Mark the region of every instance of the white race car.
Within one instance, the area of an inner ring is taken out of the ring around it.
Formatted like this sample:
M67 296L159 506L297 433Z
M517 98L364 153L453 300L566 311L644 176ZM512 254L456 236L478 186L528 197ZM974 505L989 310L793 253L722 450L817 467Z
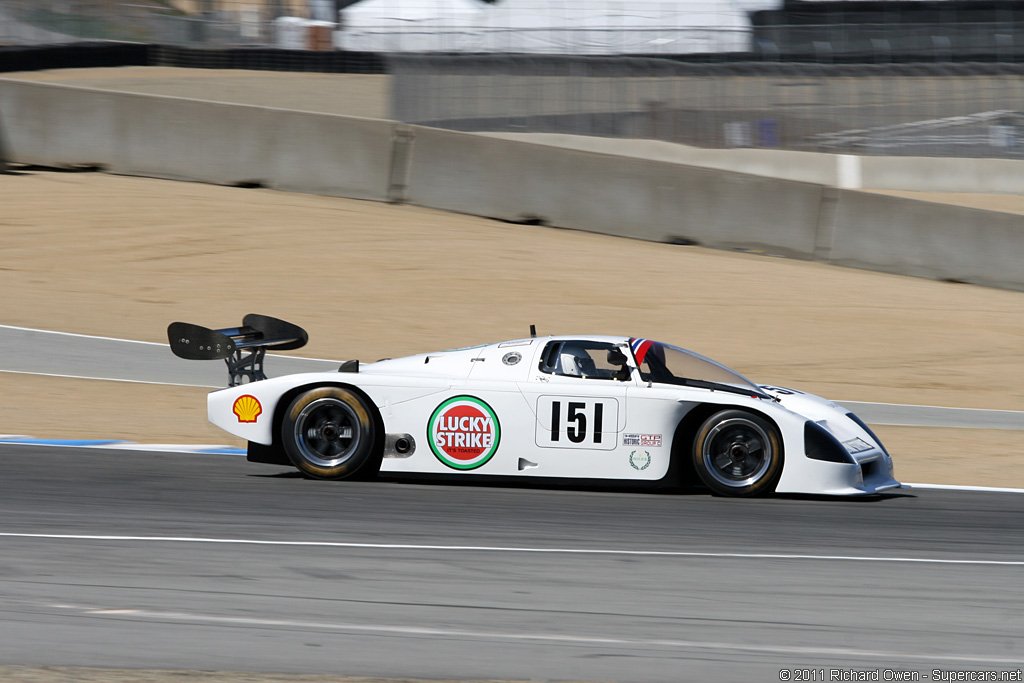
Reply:
M261 368L265 351L300 348L308 338L301 328L273 318L249 314L241 327L217 330L176 322L167 329L174 353L189 359L225 359L234 385L208 394L209 421L248 442L249 461L294 466L310 477L329 479L370 476L543 478L566 482L639 483L654 486L701 484L725 496L749 496L773 492L853 495L874 494L898 487L890 456L870 429L852 413L827 400L798 391L756 384L709 358L669 344L629 337L588 335L534 337L361 364L348 360L335 372L305 373L267 379Z

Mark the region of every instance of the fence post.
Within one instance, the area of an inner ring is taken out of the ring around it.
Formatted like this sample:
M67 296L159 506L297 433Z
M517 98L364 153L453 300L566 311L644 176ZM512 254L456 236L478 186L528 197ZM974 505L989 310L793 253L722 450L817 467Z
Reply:
M406 203L408 196L408 182L412 156L412 151L415 134L412 128L405 125L399 124L394 126L392 140L392 156L388 192L388 202L393 203Z

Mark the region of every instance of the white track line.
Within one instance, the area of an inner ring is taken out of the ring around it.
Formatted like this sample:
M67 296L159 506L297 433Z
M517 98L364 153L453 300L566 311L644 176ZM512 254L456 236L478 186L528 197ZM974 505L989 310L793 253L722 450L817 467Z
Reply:
M168 347L168 349L170 344L117 338L66 332L33 328L22 327L7 325L0 325L0 328L37 333L58 335L118 342ZM342 362L335 359L327 359L293 356L275 354L275 357L336 363ZM25 373L28 374L41 374L39 373Z
M118 342L160 346L169 347L170 344L117 338L24 327L5 325L0 325L0 328L31 332L102 340ZM903 404L880 402L853 401L833 400L833 402L841 404L846 402L885 406L920 408L929 408L1013 414L1024 414L1024 411L1014 411L998 409L987 409L965 408L916 404ZM338 359L329 359L282 355L275 354L275 357L324 362L339 363ZM107 379L92 377L78 377L69 375L45 375L47 376L89 379ZM39 374L44 375L46 373L31 373L23 372L19 374ZM174 386L206 386L204 385L170 385ZM111 380L115 381L138 381L136 380ZM151 382L157 385L161 383Z
M162 382L104 377L84 376L75 375L8 370L0 370L0 373L54 377L57 378L64 378L132 383L152 385L185 387L215 389L224 388L213 385L202 385Z
M920 653L862 650L851 648L777 645L747 645L709 641L662 639L632 639L566 634L521 633L450 629L391 625L377 625L217 616L193 613L124 609L107 609L68 605L50 605L54 608L74 610L93 616L108 616L155 620L189 621L210 624L332 630L417 636L516 641L530 641L587 645L633 647L659 647L809 657L844 658L877 658L895 661L908 660L935 662L985 663L999 665L1014 665L1020 663L1020 658L990 657L962 654Z
M910 488L944 490L969 491L994 492L1017 493L1024 493L1024 489L1016 488L991 487L962 485L949 485L921 483L903 483L901 488Z
M146 345L169 346L166 344L134 340L130 340L108 337L49 330L6 325L0 325L0 328L14 330L49 334L82 338L86 338L110 341L133 343Z
M121 450L144 451L156 453L171 453L204 454L208 451L231 449L245 451L243 447L220 444L205 444L191 445L169 444L142 444L126 442L124 443L101 444L94 446L87 446L91 448Z
M966 408L946 406L940 406L917 404L902 404L883 402L873 402L849 400L849 401L830 399L833 403L843 404L845 403L899 407L937 409L943 410L970 411L989 413L997 413L1013 415L1023 415L1024 411L1019 411L1000 409L988 409Z
M32 447L69 448L132 451L137 451L154 454L176 453L174 454L244 456L246 448L242 447L223 444L141 444L129 441L115 440L105 441L96 439L96 443L70 443L70 438L68 443L54 443L28 436L12 435L0 435L0 445L10 445ZM238 451L238 453L222 453L227 450ZM27 444L25 440L32 440Z
M963 560L932 558L788 554L701 552L645 550L608 549L541 548L501 546L475 546L309 541L283 541L197 537L174 537L22 533L0 532L0 537L58 540L73 540L117 542L144 542L309 547L389 550L528 553L545 554L634 556L742 559L764 559L875 562L956 565L1005 566L1024 566L1024 560Z

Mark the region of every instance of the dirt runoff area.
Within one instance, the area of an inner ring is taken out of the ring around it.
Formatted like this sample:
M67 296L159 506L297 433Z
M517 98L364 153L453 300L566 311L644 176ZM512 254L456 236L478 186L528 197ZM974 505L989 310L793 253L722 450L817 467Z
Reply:
M1024 294L754 255L653 243L574 231L511 224L408 206L92 173L18 169L0 177L2 253L0 257L0 320L3 324L165 343L166 324L179 319L214 327L238 324L245 313L258 312L297 322L310 332L310 344L298 353L312 357L376 359L522 337L534 323L541 334L591 332L640 336L674 342L716 358L758 381L801 388L833 399L1023 410ZM0 433L56 438L121 438L150 443L238 443L205 422L205 390L0 373ZM896 458L898 476L905 481L1024 487L1024 431L882 427L878 431ZM54 420L54 399L59 399L61 419Z

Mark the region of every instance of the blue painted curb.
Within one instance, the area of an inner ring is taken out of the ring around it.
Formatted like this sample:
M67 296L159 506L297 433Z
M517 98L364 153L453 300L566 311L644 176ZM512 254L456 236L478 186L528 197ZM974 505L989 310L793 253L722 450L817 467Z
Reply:
M129 443L129 442L121 440L93 440L71 439L48 439L26 438L0 438L0 443L7 443L23 445L41 445L64 446L94 446Z
M37 445L67 447L92 447L96 448L111 447L123 450L192 453L201 454L246 455L246 450L233 447L219 446L202 446L169 444L143 444L131 441L111 439L43 439L25 436L0 436L0 444L21 445Z

